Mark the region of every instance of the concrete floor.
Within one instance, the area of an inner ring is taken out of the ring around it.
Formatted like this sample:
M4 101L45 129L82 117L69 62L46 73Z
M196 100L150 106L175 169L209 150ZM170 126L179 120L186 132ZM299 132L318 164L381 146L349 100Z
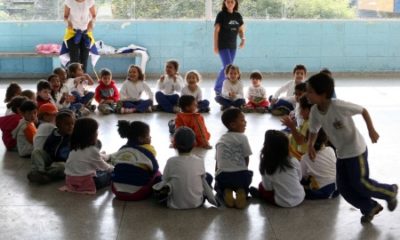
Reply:
M20 159L15 152L7 152L1 143L0 150L0 225L0 239L255 239L394 239L400 239L400 211L389 212L385 209L374 219L372 224L365 226L360 224L360 213L340 197L334 200L306 201L296 208L285 209L272 206L258 200L250 200L248 207L243 210L215 208L207 204L202 209L188 210L171 210L159 206L151 200L136 202L124 202L116 200L109 189L103 190L92 196L60 192L56 189L64 184L60 182L44 186L33 185L28 182L26 175L30 168L30 159ZM346 78L342 77L336 81L337 86L336 91L339 98L357 103L366 107L370 113L381 137L378 144L371 145L365 126L360 116L355 117L358 127L367 139L369 150L370 175L376 180L389 183L400 183L400 169L398 136L400 128L400 80L381 77L368 79ZM174 115L162 113L100 116L97 112L91 115L100 122L99 137L103 141L104 150L110 153L116 151L125 141L118 136L115 126L118 119L141 120L151 125L152 144L156 147L161 170L165 166L166 160L175 153L169 146L167 123ZM268 114L255 114L246 114L247 126L246 133L252 145L253 154L250 159L250 169L254 171L253 186L257 186L261 178L258 171L259 155L265 130L270 129L282 129L279 119ZM219 106L211 100L211 113L205 115L206 123L211 134L211 142L214 146L220 135L226 131L221 122ZM288 79L276 78L263 81L267 91L270 95ZM215 162L214 158L215 150L206 151L205 162L207 171L213 173ZM205 97L212 100L212 81L206 79L202 84ZM36 89L34 81L21 81L22 88ZM4 96L8 81L0 80L0 95ZM0 108L1 113L6 111L3 103ZM244 80L245 87L250 84L249 80ZM155 81L149 81L151 86L155 86ZM385 202L379 201L385 206Z

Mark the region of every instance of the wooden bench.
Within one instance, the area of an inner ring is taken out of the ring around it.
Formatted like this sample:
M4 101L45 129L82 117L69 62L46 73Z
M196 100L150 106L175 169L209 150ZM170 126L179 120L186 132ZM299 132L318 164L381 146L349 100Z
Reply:
M50 54L40 54L33 52L0 52L0 58L51 58L52 60L51 65L52 63L52 69L61 66L58 53ZM100 59L104 57L107 58L131 58L133 59L133 63L138 64L142 69L144 74L145 72L146 66L149 59L148 53L144 54L143 53L145 52L137 51L132 53L114 54L108 54L100 55L101 57ZM140 63L136 63L136 58L140 56Z

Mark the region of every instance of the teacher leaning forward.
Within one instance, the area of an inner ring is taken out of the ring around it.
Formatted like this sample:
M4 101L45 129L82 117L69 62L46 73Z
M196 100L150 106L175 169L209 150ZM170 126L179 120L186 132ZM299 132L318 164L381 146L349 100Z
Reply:
M67 23L67 28L64 40L67 40L67 46L69 50L70 59L70 63L74 62L78 62L82 64L84 72L86 72L87 64L91 42L94 41L93 36L93 30L94 24L96 17L96 13L95 4L94 0L65 0L64 19Z
M218 14L215 21L214 40L214 52L220 56L223 66L218 75L215 85L214 89L217 95L221 94L222 85L225 78L225 74L224 71L226 66L233 63L235 57L237 46L237 36L239 35L241 41L239 47L243 48L245 43L244 30L244 26L243 19L240 13L238 12L239 4L237 0L224 0L222 4L222 10Z

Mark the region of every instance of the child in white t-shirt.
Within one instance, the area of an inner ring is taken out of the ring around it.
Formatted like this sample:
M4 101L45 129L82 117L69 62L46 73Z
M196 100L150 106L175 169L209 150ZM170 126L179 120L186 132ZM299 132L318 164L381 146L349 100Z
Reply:
M267 100L267 96L265 88L261 85L262 78L262 74L260 72L256 71L250 74L250 78L252 82L252 84L248 89L247 97L248 101L244 108L244 111L249 112L256 111L260 113L264 113L266 112L269 105L269 101Z
M250 145L248 139L245 134L246 122L244 114L237 108L229 108L223 112L221 118L223 123L228 130L228 132L221 136L216 145L216 164L215 189L219 198L222 198L227 207L235 207L239 209L246 207L247 203L247 197L250 185L252 180L253 172L248 170L249 156L252 154ZM236 197L235 199L232 192L236 192Z
M262 176L262 181L259 185L259 194L261 198L273 204L283 207L294 207L300 204L305 199L305 192L300 182L302 176L299 161L293 158L289 154L289 141L285 134L280 131L272 130L268 130L265 134L265 138L263 147L261 151L260 160L260 172Z
M210 111L209 102L207 99L203 99L202 92L201 88L200 88L199 84L201 81L201 76L199 72L195 70L191 70L186 73L185 78L187 85L183 88L181 92L181 96L185 95L189 95L193 96L196 100L197 102L198 112L202 113L204 112L208 112Z
M169 208L184 209L196 208L202 206L206 197L205 187L211 189L212 177L209 173L206 173L203 160L191 154L193 148L195 143L195 135L192 129L185 127L178 127L175 132L173 142L173 146L178 150L178 156L172 157L168 159L163 172L162 181L154 186L153 189L160 191L168 191L167 201L167 205Z
M314 160L311 160L308 154L304 154L301 159L300 163L302 172L302 180L301 182L304 187L306 195L305 199L325 199L339 196L336 190L336 156L332 147L326 146L328 140L326 135L324 131L320 128L314 147L316 151L316 156Z

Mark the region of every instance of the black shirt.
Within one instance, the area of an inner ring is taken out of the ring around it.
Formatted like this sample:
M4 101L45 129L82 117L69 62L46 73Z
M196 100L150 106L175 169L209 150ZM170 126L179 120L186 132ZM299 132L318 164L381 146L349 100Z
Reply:
M218 48L221 49L236 49L237 47L237 37L239 30L240 26L244 25L243 24L243 19L240 13L236 12L230 13L226 11L222 11L220 12L219 12L216 18L215 23L220 25L220 29L218 39Z

